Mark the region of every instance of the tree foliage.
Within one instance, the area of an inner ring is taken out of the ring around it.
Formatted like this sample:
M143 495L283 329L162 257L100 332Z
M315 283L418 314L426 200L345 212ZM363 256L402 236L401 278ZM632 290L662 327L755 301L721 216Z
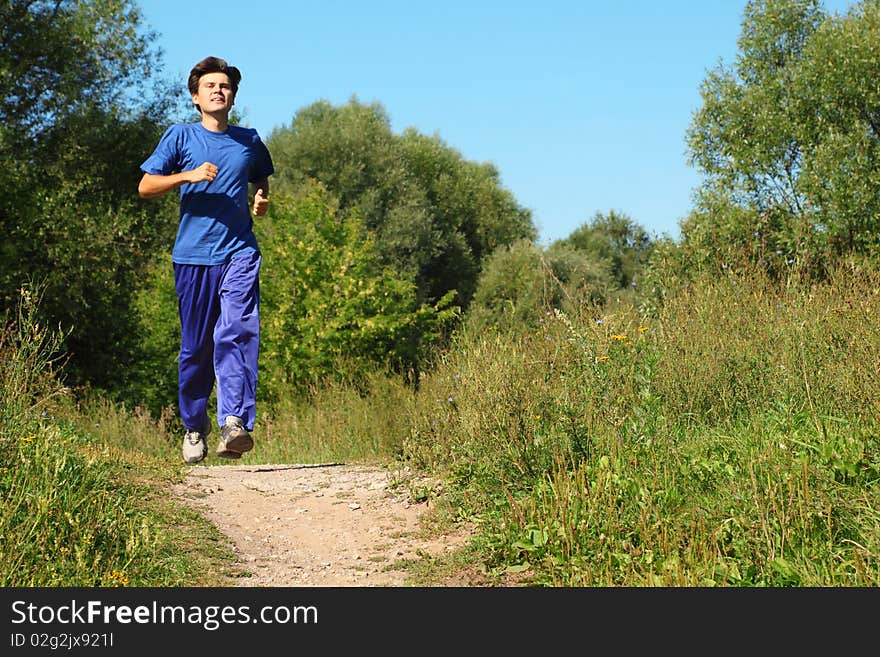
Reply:
M607 213L597 212L590 221L578 227L567 237L560 241L561 245L568 246L587 255L597 263L603 263L610 273L614 283L619 288L625 288L632 285L650 256L652 241L646 230L626 214L612 210Z
M375 247L382 261L415 282L418 300L434 303L454 289L463 308L470 302L484 258L496 248L522 238L534 239L537 235L529 211L519 206L510 192L502 187L497 169L491 164L470 162L436 136L428 137L411 128L398 135L392 132L389 117L380 103L364 104L355 98L338 107L321 100L298 111L289 126L274 130L267 141L276 163L277 190L294 192L311 180L317 180L337 198L340 217L357 214L375 235Z
M36 132L63 123L65 117L96 107L107 111L143 97L144 83L153 80L152 71L156 61L149 45L153 35L142 30L140 9L128 0L5 0L0 8L0 124L22 137L32 136ZM138 95L130 93L131 80L138 80Z
M695 209L682 225L683 244L691 251L695 263L720 267L733 255L750 259L776 275L796 263L818 275L834 260L846 256L876 256L880 242L880 17L880 2L869 0L854 5L846 15L828 15L817 0L752 0L746 6L736 62L731 66L721 65L709 73L701 87L702 105L695 114L687 136L691 161L705 174L705 182L698 191Z
M366 373L379 369L401 372L415 381L458 311L451 292L434 304L419 303L413 283L380 262L373 246L373 237L356 214L341 219L327 191L314 182L294 197L276 194L272 211L257 226L264 258L261 291L262 324L261 339L261 390L266 397L291 388L302 390L325 379L343 379L356 385Z
M575 229L569 236L543 248L529 240L520 240L497 250L486 259L468 317L469 328L473 330L497 329L506 331L533 328L552 307L575 313L581 305L603 305L611 296L631 298L630 288L641 278L653 250L654 243L642 227L625 214L612 210L607 213L597 212L591 220Z
M10 0L0 5L0 220L5 238L0 248L0 306L10 308L24 282L32 278L46 282L41 309L51 324L61 323L68 337L65 347L72 355L67 372L73 380L109 385L125 377L126 363L136 343L131 300L143 267L173 236L175 214L162 203L143 204L135 197L140 163L161 135L160 121L174 101L157 77L158 66L135 4L123 0L61 1L53 2Z
M514 332L536 328L552 307L570 311L584 304L601 304L615 287L608 262L596 258L567 244L557 243L544 250L532 241L523 239L498 249L487 258L467 319L467 328L477 333L486 330Z

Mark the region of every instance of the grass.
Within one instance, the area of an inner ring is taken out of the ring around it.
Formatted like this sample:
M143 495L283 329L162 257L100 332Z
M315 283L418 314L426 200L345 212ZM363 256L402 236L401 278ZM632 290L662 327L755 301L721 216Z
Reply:
M3 586L151 586L212 585L220 581L228 563L233 563L232 554L214 528L196 515L171 502L165 493L177 480L175 468L136 453L117 451L83 436L68 426L46 425L5 443L0 482L5 508L0 520L0 551Z
M465 520L477 526L476 538L463 551L412 567L420 582L465 580L476 585L601 586L873 587L880 584L880 330L880 276L873 272L842 271L821 284L765 280L759 273L729 267L721 277L699 279L669 293L659 311L646 317L633 305L585 306L566 314L544 309L535 332L459 334L414 391L395 379L378 376L357 390L333 385L261 410L257 430L261 438L260 462L372 462L388 464L414 498L440 503L443 526ZM5 583L173 585L222 571L226 546L206 522L167 505L165 492L180 478L178 427L170 410L158 418L93 396L75 403L54 387L52 365L34 344L51 344L50 335L32 326L29 340L5 340L4 390L13 396L2 417L4 446L0 477L4 500L0 540Z
M258 463L322 463L331 462L386 463L401 453L405 432L398 424L399 411L412 398L412 391L385 376L374 376L366 385L368 392L340 384L328 383L311 391L307 398L292 391L275 404L260 403L254 432L261 449L244 455L237 463L243 465ZM163 460L178 460L180 455L180 438L185 430L172 408L166 408L157 418L142 407L132 407L112 402L99 394L80 394L76 408L66 411L80 430L123 448L147 454ZM219 437L216 425L208 439L210 445ZM213 393L207 407L216 408L216 399ZM205 464L213 464L210 455Z
M481 559L490 572L519 574L538 586L876 586L880 581L880 403L876 383L880 361L880 333L874 318L880 311L880 283L876 276L844 272L823 285L775 284L747 271L727 277L693 283L672 296L657 316L645 318L635 310L584 307L577 317L548 313L539 332L525 335L465 336L426 381L408 415L412 426L406 449L416 465L447 473L463 512L480 518Z
M146 452L118 447L113 440L104 440L78 427L64 416L76 416L69 392L57 383L55 366L60 334L38 324L36 310L40 295L34 290L24 290L16 318L5 324L0 341L0 376L4 402L0 416L0 495L3 501L0 525L0 582L4 586L215 586L234 573L228 564L234 563L230 547L209 522L175 504L168 490L182 478L180 468ZM129 423L121 422L122 413L117 411L114 437L127 434L126 429L147 424L142 416ZM154 423L149 434L155 437L158 432Z

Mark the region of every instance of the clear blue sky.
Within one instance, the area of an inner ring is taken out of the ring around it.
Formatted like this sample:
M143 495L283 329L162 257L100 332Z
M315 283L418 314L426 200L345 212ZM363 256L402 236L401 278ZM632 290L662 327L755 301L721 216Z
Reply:
M355 96L362 102L379 102L389 115L394 133L411 126L423 134L436 135L468 160L493 163L518 203L532 211L541 244L565 237L597 212L620 211L653 234L679 238L679 221L688 213L700 173L687 165L685 132L700 104L699 87L707 72L720 63L734 63L745 0L531 0L450 0L427 3L419 0L315 1L214 0L196 5L166 0L140 0L144 22L158 33L166 75L184 82L191 66L207 55L222 57L242 70L243 79L235 105L266 140L273 128L288 125L298 110L320 99L342 105ZM825 0L829 12L844 12L853 2Z

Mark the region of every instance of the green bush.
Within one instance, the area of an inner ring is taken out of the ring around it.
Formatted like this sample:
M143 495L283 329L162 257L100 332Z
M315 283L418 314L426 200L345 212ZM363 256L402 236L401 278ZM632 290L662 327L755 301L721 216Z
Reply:
M466 318L469 330L476 332L487 330L513 331L534 330L552 308L571 310L582 304L602 303L614 287L608 263L591 257L588 253L562 243L543 249L530 240L520 240L509 246L499 248L488 257L479 278L476 292Z
M309 192L293 199L276 196L271 214L260 223L258 234L264 257L261 278L261 393L270 399L276 391L296 386L303 390L326 378L356 383L376 369L419 375L458 312L451 292L434 305L417 304L414 284L380 263L371 236L354 216L342 219L336 215L327 193L315 185Z

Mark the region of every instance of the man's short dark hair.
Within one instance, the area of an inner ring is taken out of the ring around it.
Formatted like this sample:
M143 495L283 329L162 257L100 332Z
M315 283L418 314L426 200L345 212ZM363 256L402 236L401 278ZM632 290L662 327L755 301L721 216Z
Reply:
M192 69L189 75L188 82L188 87L191 95L197 94L200 79L203 75L211 73L224 73L229 77L234 98L237 93L239 84L241 80L241 73L237 67L231 66L224 59L210 56L198 62Z

